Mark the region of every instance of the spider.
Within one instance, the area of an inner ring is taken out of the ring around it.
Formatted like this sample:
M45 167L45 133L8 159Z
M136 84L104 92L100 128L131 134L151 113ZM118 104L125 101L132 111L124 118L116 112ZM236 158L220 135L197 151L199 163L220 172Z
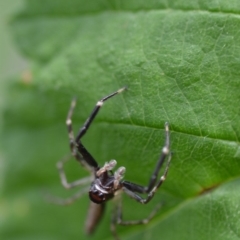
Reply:
M90 188L88 187L83 188L73 196L67 199L54 198L50 200L56 204L67 205L72 203L88 191L90 200L91 200L85 228L88 234L93 233L103 214L105 205L106 202L111 199L116 199L116 207L113 212L111 223L111 232L116 240L119 238L116 232L116 224L125 225L146 224L153 218L160 206L160 205L155 208L147 218L139 220L129 221L124 221L122 218L122 206L120 197L122 192L126 193L131 198L142 204L147 204L153 197L155 193L165 180L166 179L171 159L171 154L169 150L170 144L169 127L168 123L165 123L165 131L166 135L165 140L165 144L163 148L159 159L147 186L143 186L127 181L123 180L124 174L126 170L125 167L120 167L113 173L113 169L117 163L116 159L105 163L103 167L100 167L98 163L83 145L81 139L86 133L95 117L106 100L126 90L126 86L117 91L99 100L89 117L80 129L76 137L74 137L72 126L72 116L76 103L76 99L72 100L70 109L68 113L66 122L70 144L71 154L81 165L91 172L91 176L80 179L68 184L68 182L63 167L63 165L70 159L67 156L57 163L57 165L62 185L67 189L73 188L91 183ZM159 172L168 154L169 156L163 175L158 179ZM147 194L146 198L144 198L138 194Z

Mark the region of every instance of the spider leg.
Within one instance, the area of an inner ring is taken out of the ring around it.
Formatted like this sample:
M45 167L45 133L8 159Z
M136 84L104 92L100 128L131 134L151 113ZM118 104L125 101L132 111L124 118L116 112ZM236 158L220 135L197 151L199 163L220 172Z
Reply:
M79 144L76 143L72 127L72 117L74 109L76 105L76 98L74 98L71 103L71 107L70 108L67 116L66 123L67 126L69 139L71 152L72 154L79 163L84 166L91 171L90 167L97 168L98 166L97 162L94 159L91 155L85 148L81 143ZM82 155L82 157L79 153L79 151ZM80 151L79 149L77 148L80 148Z
M157 180L157 177L160 169L163 164L166 157L169 153L170 145L169 125L166 121L165 126L165 132L166 136L165 139L165 144L162 150L162 152L155 169L153 173L149 182L148 187L145 188L145 192L148 193L152 190Z
M152 188L150 192L148 193L147 198L143 198L134 192L142 193L144 193L145 188L139 185L128 182L123 181L122 183L123 187L122 188L124 192L132 198L139 202L143 204L147 204L153 197L155 193L161 185L165 180L166 179L170 163L172 154L170 154L168 160L165 170L163 174L158 181L156 185ZM141 191L142 189L142 192Z
M120 192L120 194L115 197L114 200L114 208L112 214L110 229L115 240L120 240L120 239L117 234L116 227L118 221L119 215L121 218L122 212L122 201L121 194L123 192Z
M117 197L117 202L115 208L113 212L111 223L111 231L113 235L116 240L119 240L119 238L116 231L116 225L121 225L125 226L130 225L136 225L147 224L156 214L162 205L163 204L158 204L149 215L147 218L137 220L133 220L127 221L123 220L122 213L122 201L121 197Z
M80 162L84 165L83 161L85 161L90 167L95 169L96 171L99 167L96 161L87 150L83 145L80 140L87 131L95 117L105 101L114 96L120 93L126 89L126 87L123 87L117 91L105 97L98 101L95 107L89 117L85 122L83 126L83 127L80 128L79 132L76 137L75 139L74 136L72 128L72 120L71 120L74 108L75 108L76 103L76 99L73 99L67 118L66 123L68 129L70 145L71 151L73 156ZM82 155L83 159L79 156L79 152Z
M152 211L147 218L136 220L124 221L122 218L122 207L121 204L118 210L117 223L117 224L126 226L127 225L136 225L147 224L156 214L162 205L163 204L158 204Z
M148 203L152 198L157 190L165 180L167 176L168 171L172 153L170 153L164 173L160 178L156 184L158 174L163 164L165 159L169 153L170 143L169 127L168 123L165 123L165 134L166 132L165 144L162 150L162 152L158 161L155 169L150 179L148 186L146 187L133 183L126 181L122 181L122 188L124 192L132 198L141 203L144 204ZM148 195L146 199L142 197L135 193L147 193Z
M72 196L68 198L65 199L53 196L48 194L47 196L46 194L46 200L51 203L59 205L69 205L76 201L76 200L80 198L88 192L89 188L90 187L86 187L82 189Z
M144 193L149 193L153 188L157 180L158 172L159 174L160 169L162 166L166 157L169 153L170 144L169 127L168 123L166 121L165 126L165 132L166 136L165 140L165 144L162 150L162 152L156 166L154 171L150 179L148 186L146 187L141 186L127 181L124 181L123 184L127 189L133 191L133 192Z
M87 131L90 125L96 116L98 112L104 103L105 101L114 96L120 93L126 89L126 87L123 87L117 91L107 96L102 98L102 99L98 101L95 107L89 117L85 122L81 129L80 129L78 134L77 135L76 140L77 144L79 141Z
M90 183L92 180L93 182L93 176L89 176L75 181L70 183L67 180L67 179L63 166L70 158L68 155L67 157L65 157L60 161L57 164L57 168L59 172L59 177L60 175L61 182L64 188L68 189L75 188L73 187L84 185Z

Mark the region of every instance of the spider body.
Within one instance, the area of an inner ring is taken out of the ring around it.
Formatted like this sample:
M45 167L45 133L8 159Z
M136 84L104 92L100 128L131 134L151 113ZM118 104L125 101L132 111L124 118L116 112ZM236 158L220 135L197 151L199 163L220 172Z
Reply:
M165 180L167 176L169 166L171 158L171 153L169 154L170 145L169 126L167 122L165 125L165 131L166 135L164 148L162 148L162 152L147 186L143 186L127 181L123 180L124 174L126 170L125 167L119 167L114 173L113 170L117 163L115 159L105 163L103 167L100 167L97 162L82 144L81 139L85 134L105 101L114 96L124 91L125 87L99 100L89 117L79 131L79 132L75 138L72 128L72 116L76 103L76 99L73 100L67 117L66 123L68 130L69 139L72 156L84 167L91 172L92 176L68 183L63 167L68 158L65 158L57 164L62 184L67 189L88 184L91 182L90 189L87 187L80 190L77 194L70 198L65 200L59 199L54 199L53 202L63 205L70 204L80 197L88 191L91 202L88 217L86 223L86 232L91 233L94 231L104 212L105 202L113 198L117 200L116 208L114 209L111 224L111 230L115 239L119 239L116 230L116 224L124 225L145 224L151 220L158 210L159 206L146 218L144 219L132 221L122 221L122 209L121 198L114 197L119 193L123 192L136 201L142 204L147 204L153 197L155 193ZM158 177L159 172L168 154L169 156L163 175L159 178ZM139 193L148 195L145 198L139 195Z
M103 185L101 181L98 179L95 180L91 185L89 192L89 197L91 201L97 204L100 204L114 197L114 194L112 189L113 179L109 179L108 177L106 185Z
M89 192L89 196L90 200L97 204L100 204L108 200L113 198L114 196L115 189L113 188L114 182L114 178L113 176L109 176L109 173L107 172L103 172L100 177L96 178L92 183Z

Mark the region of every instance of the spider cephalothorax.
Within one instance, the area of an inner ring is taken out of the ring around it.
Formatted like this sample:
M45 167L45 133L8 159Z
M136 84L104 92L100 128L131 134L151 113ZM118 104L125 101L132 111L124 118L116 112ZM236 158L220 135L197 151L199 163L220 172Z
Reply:
M89 117L85 122L75 138L72 128L72 116L76 103L76 99L73 100L66 121L70 144L71 153L79 163L92 173L92 176L81 179L71 183L68 183L63 168L63 164L68 160L65 158L57 164L59 170L61 181L65 188L70 188L91 183L90 189L87 187L83 189L71 198L65 200L55 199L54 202L64 205L69 204L79 198L88 191L91 202L89 210L88 218L86 222L86 230L89 234L93 232L103 213L105 204L106 201L115 197L118 193L123 192L141 204L147 204L152 198L157 190L166 179L171 158L171 154L169 154L170 145L169 126L167 122L165 125L165 134L166 132L165 144L162 150L159 160L158 160L154 171L147 186L142 186L122 179L125 172L125 167L119 167L113 174L112 170L117 164L116 160L112 160L108 162L102 167L99 166L97 162L82 144L81 139L85 134L105 101L114 96L124 91L127 88L125 87L99 100ZM116 240L119 239L116 233L116 224L124 225L145 224L155 215L157 208L148 216L150 217L141 220L129 221L122 221L122 209L121 198L116 198L117 202L116 208L113 214L111 225L111 230ZM159 172L168 154L169 156L163 175L159 178L158 177ZM138 194L146 194L146 198L145 198Z
M112 170L116 164L116 160L112 160L109 162L105 163L104 167L100 168L96 173L95 179L92 183L89 192L89 196L91 200L95 203L100 204L114 197L116 191L122 188L121 182L120 181L123 177L124 172L125 174L125 167L120 167L113 175Z

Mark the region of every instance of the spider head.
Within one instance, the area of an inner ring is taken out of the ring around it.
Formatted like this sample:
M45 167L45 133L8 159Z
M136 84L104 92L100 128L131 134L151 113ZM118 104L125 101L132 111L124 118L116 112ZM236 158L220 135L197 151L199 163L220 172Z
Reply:
M106 191L103 187L100 187L98 183L94 181L89 191L89 197L91 201L97 204L100 204L112 198L113 197L113 193L111 192Z
M100 204L114 197L115 192L119 190L121 187L121 180L125 171L125 167L120 167L113 175L112 170L114 168L117 163L116 160L111 160L110 162L106 162L104 166L96 171L95 179L92 184L89 191L89 196L91 201L95 203Z

